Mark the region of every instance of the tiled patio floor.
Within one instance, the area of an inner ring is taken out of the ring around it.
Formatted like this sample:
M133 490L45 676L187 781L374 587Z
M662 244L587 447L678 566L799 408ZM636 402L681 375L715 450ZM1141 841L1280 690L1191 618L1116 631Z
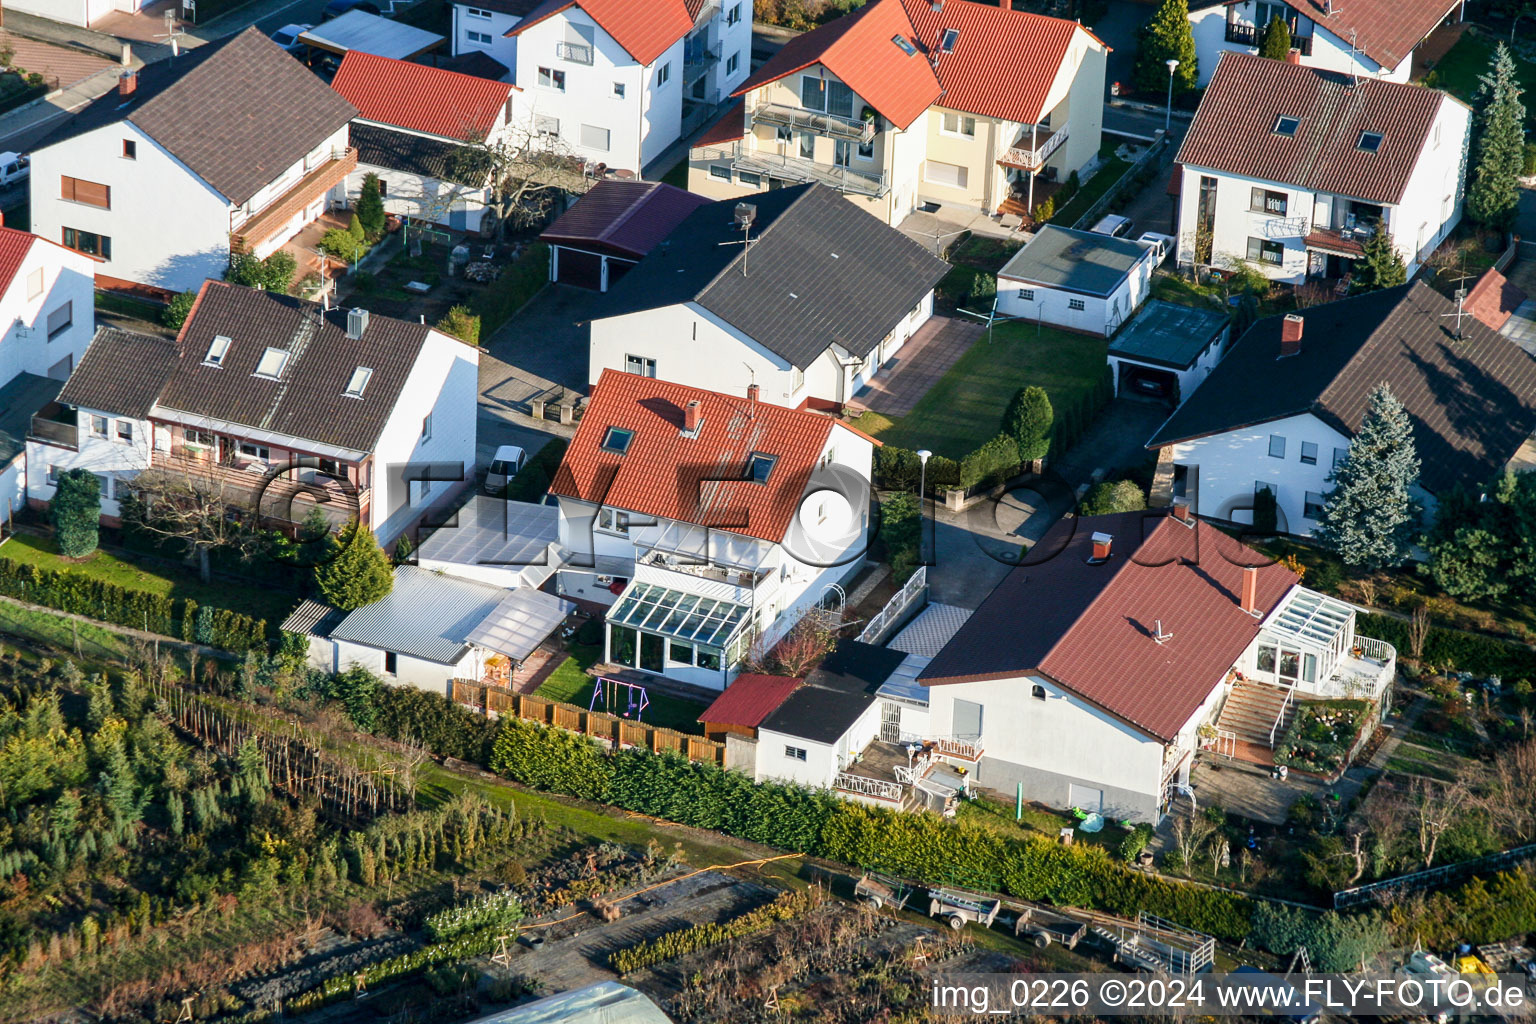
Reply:
M11 66L27 73L39 73L49 78L57 78L59 88L65 89L99 72L114 66L113 62L95 53L50 44L0 30L0 47L12 51Z
M873 380L856 394L848 406L853 410L869 409L890 417L905 416L981 335L984 328L977 324L952 318L934 316L885 364Z

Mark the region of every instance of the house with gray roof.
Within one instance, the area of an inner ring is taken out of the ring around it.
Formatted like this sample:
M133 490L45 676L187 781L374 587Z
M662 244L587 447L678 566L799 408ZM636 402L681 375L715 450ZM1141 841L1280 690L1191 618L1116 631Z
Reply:
M248 251L264 259L345 196L345 179L357 162L348 142L348 126L357 109L254 27L136 71L124 69L116 89L91 102L40 143L32 154L31 228L35 233L95 259L97 286L164 294L196 289L205 278L223 275L233 252Z
M934 287L949 267L912 239L846 203L835 190L815 183L764 192L745 202L722 200L696 208L611 289L600 314L591 321L590 380L594 385L607 368L739 396L756 383L761 400L790 407L837 408L868 383L931 318Z
M28 436L27 495L35 504L49 500L59 471L86 468L100 477L103 517L115 519L123 493L147 488L145 481L178 479L257 516L264 525L285 528L301 522L316 507L338 526L356 517L386 545L421 517L427 507L474 478L478 350L423 324L352 310L337 310L276 293L206 281L179 336L173 340L103 326L46 413L34 416Z
M1106 338L1132 317L1149 294L1152 272L1159 257L1148 243L1046 224L997 274L997 313L1031 320Z

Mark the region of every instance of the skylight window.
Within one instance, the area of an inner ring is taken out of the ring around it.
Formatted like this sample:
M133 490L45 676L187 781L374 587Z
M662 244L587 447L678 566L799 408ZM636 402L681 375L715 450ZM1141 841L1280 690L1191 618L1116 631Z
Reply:
M1274 134L1293 139L1299 127L1299 118L1281 115L1277 119L1272 130Z
M1383 141L1384 136L1379 132L1362 131L1357 144L1359 150L1370 153L1376 153Z
M899 34L892 37L892 41L896 45L908 56L916 55L917 51L916 47L909 39Z
M354 371L348 383L345 393L345 397L361 398L373 372L371 368L359 365Z
M284 370L290 354L287 350L273 347L268 347L264 352L255 371L255 375L276 379L281 377Z
M628 429L612 426L608 427L600 446L602 450L622 455L627 453L634 437L634 431Z
M941 49L943 53L952 53L959 35L959 29L950 28L943 31L941 38Z
M206 365L221 366L233 339L220 335L214 338L203 361Z
M777 461L777 456L755 452L749 457L747 471L747 479L754 483L766 484Z

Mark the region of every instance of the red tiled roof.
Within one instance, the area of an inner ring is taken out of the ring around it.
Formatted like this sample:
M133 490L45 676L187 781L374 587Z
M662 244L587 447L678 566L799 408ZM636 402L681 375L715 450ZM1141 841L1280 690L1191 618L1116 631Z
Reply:
M915 43L915 30L900 0L874 0L863 7L791 40L733 93L738 96L819 63L899 128L906 129L943 93L938 79L921 50L909 56L892 39L899 36Z
M591 400L549 490L554 494L648 515L696 524L773 542L784 539L835 421L828 417L606 368L594 389ZM767 482L762 484L741 480L752 452L778 457ZM634 431L626 454L620 455L601 448L610 426ZM702 403L701 423L696 438L682 435L684 406L695 399Z
M731 725L747 728L755 728L784 702L802 683L802 679L756 674L742 674L699 716L698 721L716 725Z
M693 29L695 15L702 5L691 0L547 0L507 32L506 36L515 36L543 21L573 7L581 8L641 65L649 65Z
M1188 529L1168 515L1125 513L1059 521L990 595L918 678L927 685L1043 674L1079 696L1153 736L1169 741L1188 720L1258 633L1261 621L1239 607L1244 565L1257 565L1257 605L1266 616L1298 581L1298 576L1206 523ZM1100 565L1088 565L1094 531L1113 535L1111 560ZM1159 645L1153 638L1157 620L1172 638Z
M4 293L18 271L38 236L12 228L0 227L0 294Z
M1470 291L1465 300L1464 309L1494 331L1500 330L1527 297L1523 290L1513 285L1496 269L1490 268Z
M701 148L739 140L745 137L744 100L739 100L728 108L725 114L705 131L692 143L690 148Z
M356 107L362 119L447 138L466 139L486 136L500 121L513 85L452 71L352 50L347 53L334 77L332 88Z
M642 257L669 234L694 210L709 203L709 199L664 183L603 179L598 182L540 236L544 242L574 244L611 249L622 255Z
M1455 102L1436 90L1339 73L1235 52L1223 53L1178 155L1178 163L1242 175L1311 190L1328 191L1374 203L1398 203L1443 102ZM1376 153L1366 152L1357 147L1362 131L1378 132L1384 137ZM1298 117L1300 124L1291 138L1273 132L1279 116Z
M1037 123L1046 111L1047 100L1077 32L1086 30L1074 22L967 0L947 0L936 12L930 0L902 0L918 37L929 54L938 53L937 76L944 93L938 105L951 109L1028 124ZM951 28L960 31L951 53L938 52L942 34Z
M1429 35L1450 12L1463 4L1461 0L1336 0L1329 15L1323 0L1287 0L1288 4L1335 35L1347 44L1353 41L1365 55L1384 68L1394 69L1411 55L1412 50Z

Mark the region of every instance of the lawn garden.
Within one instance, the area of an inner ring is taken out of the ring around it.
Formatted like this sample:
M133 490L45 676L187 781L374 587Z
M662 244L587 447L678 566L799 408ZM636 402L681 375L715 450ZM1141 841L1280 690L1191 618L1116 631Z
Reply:
M545 699L573 705L586 709L592 702L596 680L585 671L602 658L602 645L586 645L572 642L568 647L569 655L539 687L534 695ZM697 716L705 709L705 705L648 690L649 705L640 717L644 723L700 736L704 730ZM623 708L604 708L600 701L597 710L624 716Z
M1488 73L1499 38L1485 33L1474 26L1468 28L1457 42L1425 76L1422 84L1443 89L1467 103L1472 104L1480 84L1480 77ZM1525 93L1527 127L1536 128L1536 104L1531 103L1531 97L1536 94L1536 63L1529 54L1530 38L1527 34L1522 44L1528 52L1523 53L1517 48L1515 55L1516 75Z

